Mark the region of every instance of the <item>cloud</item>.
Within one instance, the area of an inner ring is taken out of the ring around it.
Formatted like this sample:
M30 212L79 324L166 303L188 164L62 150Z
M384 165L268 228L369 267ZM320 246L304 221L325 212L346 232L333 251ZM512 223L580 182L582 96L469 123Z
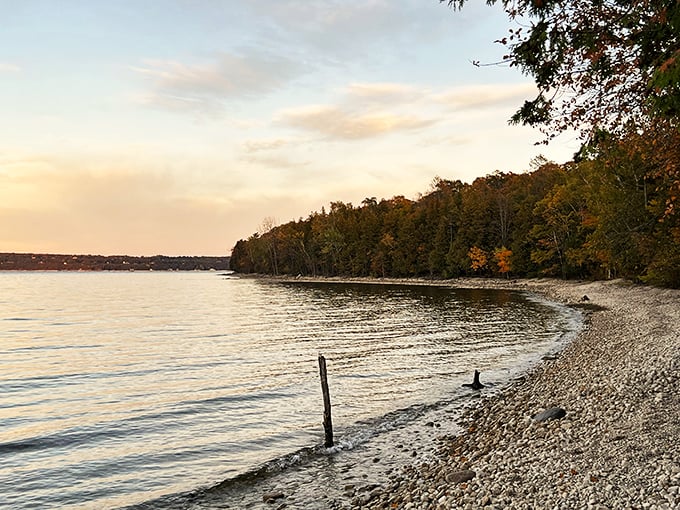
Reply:
M496 84L474 85L455 88L435 96L434 100L451 108L457 110L490 108L502 106L516 106L521 104L523 100L536 94L536 89L534 83L520 83L516 84Z
M400 132L418 130L432 125L435 121L414 116L397 114L384 111L380 112L362 113L328 105L311 106L283 111L280 115L279 122L288 126L306 131L317 133L333 139L350 140L357 140L371 138Z
M287 176L292 172L296 172L298 176L304 169L310 165L310 161L300 157L301 155L296 153L295 148L305 144L304 140L299 140L291 138L264 138L260 139L247 140L241 144L239 160L251 164L257 165L276 174L269 177L270 184L274 183L273 178L282 178L282 170ZM295 180L295 174L291 176Z
M157 156L146 150L140 155L110 153L74 154L52 154L0 152L0 246L9 251L149 255L157 254L194 255L218 255L228 253L236 240L251 234L264 217L272 215L287 220L319 208L323 202L318 198L325 181L325 174L309 164L274 148L267 150L263 141L250 164L229 164L225 160L188 158L185 162L172 155Z
M394 48L398 47L408 51L413 47L415 41L426 41L446 35L457 22L445 7L437 4L424 5L422 0L406 0L398 2L387 0L366 0L359 2L349 2L342 0L311 1L307 0L252 0L248 3L255 17L268 20L269 37L280 41L288 47L299 47L304 52L319 54L329 62L342 65L357 60L382 60L389 54L394 54Z
M423 147L436 146L440 145L447 146L460 146L467 145L473 143L473 138L469 136L464 136L450 135L448 136L436 136L428 137L420 141L419 145Z
M428 88L412 84L392 82L355 82L341 89L335 102L331 104L302 106L285 110L279 113L276 123L308 132L315 133L334 140L363 140L396 133L419 131L451 119L450 110L462 112L457 118L459 122L471 122L478 112L484 112L485 117L510 107L515 107L536 91L533 83L471 85L445 90L433 91ZM422 141L424 145L457 145L469 143L469 137L432 137Z
M171 60L146 60L143 66L133 67L135 71L151 82L151 91L138 97L140 103L176 112L188 111L204 115L215 115L221 113L229 101L250 99L267 94L282 87L301 73L300 65L287 58L258 50L250 50L239 53L221 53L209 62L189 64Z
M425 92L411 85L385 82L386 83L352 83L346 88L345 93L348 101L372 104L396 104L411 103L417 101L425 96Z
M282 125L304 131L318 134L329 139L342 140L360 140L404 132L421 130L436 123L436 119L424 117L418 107L421 102L426 100L427 96L426 92L412 85L389 82L368 82L364 83L352 83L341 90L335 104L309 105L283 110L277 115L276 123Z
M242 147L245 152L249 154L280 149L297 143L289 139L277 138L275 139L265 139L249 140L243 143Z
M310 161L299 161L284 155L260 155L244 157L243 160L249 163L259 165L271 171L281 173L275 177L279 180L290 177L294 180L302 177L301 171L310 165ZM269 178L272 179L274 175ZM293 173L291 176L291 170Z
M176 95L153 93L148 94L139 94L135 96L135 102L144 106L160 110L181 114L192 114L200 118L215 119L220 117L224 114L225 106L216 98L207 98L185 97Z
M19 73L23 70L17 65L10 63L4 62L0 62L0 73L13 73L11 74Z
M0 245L12 250L41 252L151 255L160 253L171 254L227 254L229 249L227 237L233 228L228 223L238 213L237 203L218 194L208 195L187 188L178 176L148 169L126 168L93 169L86 163L75 164L63 159L47 157L40 166L18 167L0 173Z

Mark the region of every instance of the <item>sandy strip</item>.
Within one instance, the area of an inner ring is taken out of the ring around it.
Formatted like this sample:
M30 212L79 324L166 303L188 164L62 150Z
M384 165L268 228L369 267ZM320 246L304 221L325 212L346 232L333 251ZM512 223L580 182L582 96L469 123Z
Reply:
M680 291L638 286L619 281L601 282L565 282L553 280L521 280L517 282L472 279L447 282L455 287L500 287L533 291L561 303L586 304L599 311L589 312L587 329L552 361L546 361L500 395L482 399L480 404L466 412L462 420L467 432L454 438L445 438L437 461L410 465L369 494L348 503L350 508L447 509L455 508L538 509L680 509ZM563 418L538 423L531 417L554 405L567 411Z

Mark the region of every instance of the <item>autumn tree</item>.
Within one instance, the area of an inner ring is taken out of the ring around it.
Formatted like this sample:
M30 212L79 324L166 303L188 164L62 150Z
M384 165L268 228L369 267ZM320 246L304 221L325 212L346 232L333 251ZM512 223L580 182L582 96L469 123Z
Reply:
M579 193L586 199L595 230L588 236L587 243L610 275L643 280L668 286L680 286L677 269L680 265L680 215L677 210L677 167L680 163L680 134L657 128L630 134L621 139L601 132L593 143L583 149L573 173L583 184Z
M247 273L330 275L397 277L425 276L446 278L469 274L510 274L518 277L540 275L587 278L621 277L671 287L680 287L680 215L678 209L677 167L680 148L680 134L658 126L621 137L601 132L570 162L561 166L542 159L536 161L531 172L517 174L496 172L466 184L436 179L428 193L412 201L400 195L387 200L365 199L360 207L332 201L329 212L312 213L308 218L276 226L270 221L248 239L237 242L232 252L232 269Z
M473 271L478 272L488 267L488 257L485 251L475 245L469 249L468 254L470 261L470 266Z
M392 253L396 245L394 237L389 233L384 233L376 248L371 264L371 268L374 275L385 278L391 270L391 263Z
M564 183L556 185L546 193L545 197L537 203L534 212L537 220L528 236L534 241L534 248L531 253L532 260L537 264L544 275L566 278L576 276L584 276L588 260L584 255L584 248L587 236L591 230L591 225L588 219L588 212L585 198L581 192L581 188L568 179L569 167L562 169Z
M487 4L501 4L513 24L508 33L497 40L509 50L502 62L534 78L538 91L537 97L525 101L510 121L540 127L549 139L568 129L578 129L587 139L595 127L620 135L629 125L644 126L653 118L672 119L676 126L680 108L680 1L667 0L487 0ZM461 9L467 0L439 0L456 9Z
M499 273L507 277L512 268L511 263L512 251L503 246L494 250L494 259L496 262Z

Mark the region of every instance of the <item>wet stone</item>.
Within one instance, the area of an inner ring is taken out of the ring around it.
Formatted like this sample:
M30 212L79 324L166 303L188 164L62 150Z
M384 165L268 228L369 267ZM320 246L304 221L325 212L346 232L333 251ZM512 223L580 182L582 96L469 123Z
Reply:
M560 419L566 416L566 412L563 408L557 407L553 407L545 410L535 415L533 418L534 421L539 422L547 421L555 419Z
M276 491L277 492L272 492L264 493L262 497L264 503L273 503L280 499L284 498L285 496L282 492Z
M469 470L463 470L457 471L451 473L446 476L446 481L450 483L456 484L465 482L473 479L476 475L475 471Z

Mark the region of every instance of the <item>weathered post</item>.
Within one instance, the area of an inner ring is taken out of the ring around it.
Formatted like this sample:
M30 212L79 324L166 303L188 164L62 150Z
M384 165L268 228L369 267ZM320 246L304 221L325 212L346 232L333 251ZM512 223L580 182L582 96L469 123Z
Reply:
M479 380L480 372L477 370L474 371L473 383L465 383L461 386L468 387L469 387L475 390L479 390L485 387L484 386Z
M318 358L322 391L324 404L324 414L323 423L325 435L325 442L324 444L327 449L334 446L331 414L331 407L330 396L327 379L326 361L323 355L319 354Z

